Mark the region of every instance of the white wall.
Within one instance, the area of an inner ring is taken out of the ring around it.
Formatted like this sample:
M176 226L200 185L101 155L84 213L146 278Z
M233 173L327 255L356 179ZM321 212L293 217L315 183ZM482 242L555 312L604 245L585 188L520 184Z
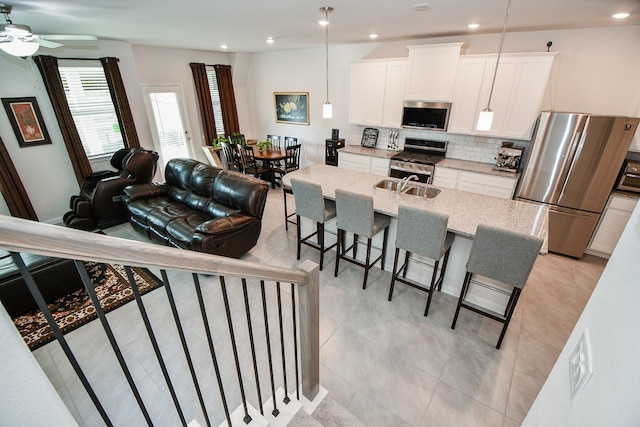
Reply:
M640 297L638 252L640 254L640 202L636 208L593 293L556 363L522 425L527 426L637 426L640 420L640 370L638 363L640 344L636 330L640 322L640 311L637 306ZM571 403L569 383L569 357L585 328L589 331L593 360L593 375L580 395Z

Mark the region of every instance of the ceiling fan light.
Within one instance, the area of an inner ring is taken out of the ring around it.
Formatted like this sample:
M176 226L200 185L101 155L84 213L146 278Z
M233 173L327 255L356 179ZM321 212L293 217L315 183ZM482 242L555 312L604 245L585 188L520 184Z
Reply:
M27 36L32 34L32 31L30 27L26 25L16 24L9 23L4 25L4 31L10 34L15 37L22 37Z
M23 41L16 40L6 43L0 43L0 49L9 54L14 56L21 57L27 57L33 55L38 49L40 45L36 42L29 42Z

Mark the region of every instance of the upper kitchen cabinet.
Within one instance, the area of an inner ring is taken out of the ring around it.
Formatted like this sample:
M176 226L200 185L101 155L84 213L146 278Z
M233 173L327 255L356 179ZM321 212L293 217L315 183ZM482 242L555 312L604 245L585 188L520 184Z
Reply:
M440 44L413 46L408 46L409 51L407 77L405 89L405 100L451 102L454 92L456 73L461 50L463 43L449 43L447 44Z
M525 53L521 54L503 54L500 59L490 106L495 111L491 131L476 131L477 120L481 110L486 107L493 78L497 55L472 55L460 58L455 91L452 103L452 110L448 129L449 133L480 135L529 140L531 136L541 105L555 53Z
M351 63L350 78L349 119L350 123L369 126L400 127L402 116L402 111L407 64L407 59L391 59L387 60L365 60Z

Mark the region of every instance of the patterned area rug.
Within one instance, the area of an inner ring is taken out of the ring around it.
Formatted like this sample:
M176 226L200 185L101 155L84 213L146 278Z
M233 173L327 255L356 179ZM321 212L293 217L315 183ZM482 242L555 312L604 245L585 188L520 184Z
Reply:
M86 262L85 266L98 297L105 312L108 312L134 299L133 293L128 281L124 266ZM86 289L80 289L48 305L58 325L64 334L98 317ZM54 335L43 314L40 310L36 310L13 319L16 326L30 349L34 350L55 339ZM162 286L162 282L148 270L143 268L133 267L132 272L141 295Z

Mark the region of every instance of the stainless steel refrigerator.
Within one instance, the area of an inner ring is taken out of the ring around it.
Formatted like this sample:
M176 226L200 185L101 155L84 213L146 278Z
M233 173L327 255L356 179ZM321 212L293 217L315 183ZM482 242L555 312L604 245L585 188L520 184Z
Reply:
M517 199L549 204L549 250L578 258L582 257L599 220L640 120L636 118L591 115L577 113L542 112L517 191Z

